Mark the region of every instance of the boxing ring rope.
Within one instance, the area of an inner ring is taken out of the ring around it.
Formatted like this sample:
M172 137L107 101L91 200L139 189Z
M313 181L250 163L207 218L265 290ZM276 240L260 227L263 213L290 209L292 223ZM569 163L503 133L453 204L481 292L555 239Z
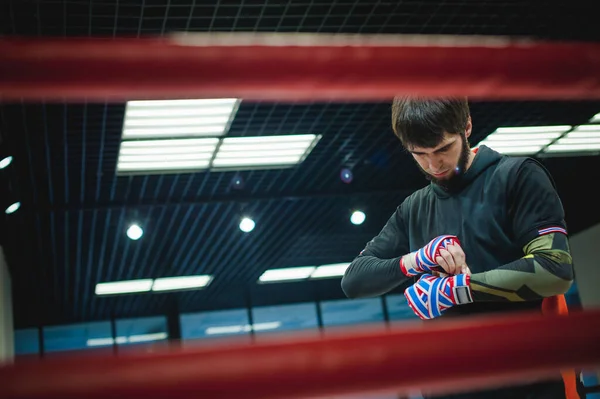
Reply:
M583 99L600 98L600 43L552 43L494 37L397 36L285 34L174 34L163 38L104 39L100 38L37 39L7 38L0 40L0 101L33 101L43 99L47 101L121 101L131 99L232 97L250 100L294 101L387 99L404 92L433 96L460 95L489 99Z
M545 43L522 39L371 36L325 35L177 35L160 38L127 39L75 38L0 38L0 101L45 101L94 102L136 99L226 97L271 101L386 100L400 93L436 96L461 95L484 99L600 99L600 43ZM477 317L409 323L385 331L348 329L347 334L312 337L292 333L288 339L249 344L232 342L213 347L184 348L169 347L152 354L72 356L0 367L0 399L9 398L187 398L198 397L251 399L326 397L364 393L456 392L557 376L558 370L594 368L600 366L600 311L587 310L566 316L530 314Z
M500 385L505 382L532 381L547 377L555 377L560 369L593 367L600 365L600 311L586 311L564 316L540 316L527 313L510 316L478 317L413 323L383 332L349 330L348 334L317 337L292 336L288 340L249 344L233 343L223 346L164 350L155 354L52 359L0 369L0 398L58 399L77 398L221 398L254 399L330 397L335 395L377 393L409 393L419 388L429 393L452 392Z

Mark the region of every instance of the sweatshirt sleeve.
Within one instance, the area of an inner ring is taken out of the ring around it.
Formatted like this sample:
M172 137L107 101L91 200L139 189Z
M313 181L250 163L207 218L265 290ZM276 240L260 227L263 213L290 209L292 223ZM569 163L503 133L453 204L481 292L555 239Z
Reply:
M569 245L565 215L560 198L550 175L541 164L528 158L513 176L510 194L511 204L509 209L516 241L523 250L523 257L493 270L471 275L471 288L474 301L519 301L536 300L566 293L571 286L574 278L573 263Z
M409 245L405 225L402 219L401 205L390 218L377 236L373 238L352 262L346 271L341 283L342 289L348 298L357 298L372 297L382 295L392 290L402 284L413 280L401 273L399 261L402 256L409 252Z

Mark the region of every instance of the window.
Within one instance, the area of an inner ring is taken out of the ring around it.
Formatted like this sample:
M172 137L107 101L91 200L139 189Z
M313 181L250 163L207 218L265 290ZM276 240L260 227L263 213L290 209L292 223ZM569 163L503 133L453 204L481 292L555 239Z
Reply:
M405 297L401 293L396 295L389 295L385 296L385 299L387 307L389 318L390 321L397 320L408 320L412 321L416 320L420 320L414 313L408 305Z
M39 332L37 328L17 330L14 332L15 356L26 355L39 354L40 350L39 339Z
M301 330L313 329L318 332L318 324L316 307L316 303L300 303L296 304L291 304L275 306L266 306L253 308L252 312L253 316L253 327L256 335L278 331Z
M181 326L181 336L183 340L229 336L249 335L249 323L247 309L233 309L231 310L202 312L198 313L183 314L180 316Z
M384 319L382 306L380 298L368 298L366 299L357 299L351 300L345 299L341 300L325 301L321 303L322 317L324 327L336 326L354 324L361 324L381 322L381 326L384 327L383 323Z
M86 349L96 346L99 341L110 339L111 335L111 326L109 321L104 322L95 322L70 325L44 327L43 331L44 347L44 351L48 353L65 351Z
M140 344L165 340L168 338L166 317L160 316L156 317L141 318L125 319L116 320L116 343L119 345L125 345Z
M583 370L581 373L583 384L586 388L597 386L600 382L598 377L599 375L598 373L592 370ZM589 399L600 399L600 393L590 393L584 398Z

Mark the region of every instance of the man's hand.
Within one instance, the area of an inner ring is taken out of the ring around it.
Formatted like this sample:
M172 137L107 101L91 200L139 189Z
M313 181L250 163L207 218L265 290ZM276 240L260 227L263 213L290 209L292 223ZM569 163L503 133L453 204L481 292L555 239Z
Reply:
M442 272L448 275L461 274L471 274L466 264L466 256L460 245L458 238L452 235L443 235L435 238L422 248L401 258L400 263L401 270L405 275L410 277L425 273Z
M458 240L450 243L444 247L439 249L439 255L435 259L436 263L440 266L447 275L467 274L470 275L471 273L466 263L466 256Z
M410 307L417 316L424 320L430 319L441 316L444 311L453 306L469 303L473 302L470 286L470 276L465 274L447 277L437 277L429 274L425 274L414 284L405 290L404 294Z

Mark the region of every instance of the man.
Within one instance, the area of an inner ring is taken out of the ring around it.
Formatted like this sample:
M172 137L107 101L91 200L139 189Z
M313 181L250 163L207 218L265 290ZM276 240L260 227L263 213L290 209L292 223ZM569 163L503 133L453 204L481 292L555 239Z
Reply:
M509 311L541 309L542 300L564 294L572 284L573 269L562 205L549 174L538 162L530 158L504 156L483 145L475 151L470 148L468 139L473 129L467 98L426 99L403 97L394 99L392 110L393 130L403 146L412 156L431 184L415 192L403 201L378 235L371 240L351 264L342 279L342 288L349 298L371 297L384 294L401 285L410 285L405 292L408 303L417 316L425 320L441 317ZM454 396L458 398L565 398L565 386L558 375L553 381Z

